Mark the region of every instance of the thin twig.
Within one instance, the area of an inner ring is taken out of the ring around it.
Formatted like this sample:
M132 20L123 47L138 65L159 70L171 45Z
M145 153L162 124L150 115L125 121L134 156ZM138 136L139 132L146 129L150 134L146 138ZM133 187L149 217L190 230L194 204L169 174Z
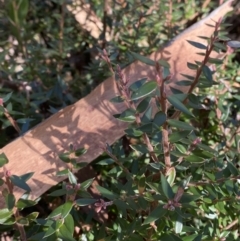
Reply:
M164 82L168 79L163 79L162 67L160 67L159 63L156 63L156 76L157 82L159 86L160 90L160 95L159 100L162 112L167 116L167 100L166 96ZM162 143L164 156L164 160L166 168L166 173L168 173L168 171L171 167L170 148L169 141L168 124L169 123L165 122L162 127Z

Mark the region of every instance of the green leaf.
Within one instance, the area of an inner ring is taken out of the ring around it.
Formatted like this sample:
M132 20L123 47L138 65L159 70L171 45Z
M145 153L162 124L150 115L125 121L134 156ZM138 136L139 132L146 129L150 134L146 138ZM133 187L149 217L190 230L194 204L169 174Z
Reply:
M151 122L152 117L152 113L153 109L151 105L150 105L146 111L143 115L141 119L141 122L144 124Z
M77 179L73 173L69 170L68 171L68 177L69 181L71 184L75 184L76 186L77 182Z
M166 60L162 59L161 59L157 62L162 66L168 68L170 68L170 65Z
M4 103L8 101L11 97L12 96L12 92L9 93L2 98L3 102Z
M207 80L211 82L213 81L212 74L212 72L209 67L205 65L204 67L203 65L203 73Z
M66 202L66 203L58 207L49 215L47 219L57 218L55 217L59 216L62 219L64 219L70 212L72 208L73 204L73 202L69 201Z
M223 44L219 42L214 42L213 45L219 49L225 51L227 50L226 46Z
M145 133L146 133L150 135L152 134L155 129L156 131L156 126L152 124L154 123L148 123L146 124L141 125L143 126L138 127L137 131L138 130L142 132Z
M185 204L189 204L189 203L201 198L201 195L192 195L187 193L183 193L183 194L180 200L180 203Z
M58 236L63 240L72 241L77 241L73 238L74 228L74 221L71 215L69 214L64 221L64 222L63 226L62 224L59 230Z
M130 128L132 129L126 129L125 132L128 136L133 137L139 137L143 135L143 132L134 128Z
M176 84L180 86L190 86L192 83L192 81L186 80L180 80L182 81L177 81Z
M24 208L33 206L37 204L37 202L32 200L24 199L22 199L22 198L18 200L16 204L16 207L20 210L24 209Z
M188 155L190 156L186 156L184 159L190 162L195 163L203 163L207 161L203 158L195 155Z
M11 175L13 176L10 176L11 182L16 186L28 192L32 191L31 190L30 188L22 178L15 175Z
M138 190L140 195L142 195L145 189L146 183L146 178L144 174L140 177L140 178L138 182Z
M167 180L171 187L173 185L176 177L176 169L175 168L171 168L171 169L168 173L168 175Z
M235 165L230 161L227 161L227 167L230 171L232 174L232 175L236 176L239 175L240 172L239 171Z
M186 41L191 44L193 46L197 48L205 50L206 48L207 50L207 46L206 46L201 43L189 40Z
M118 117L116 117L116 115L113 116L120 120L124 122L134 122L136 120L136 116L134 115L136 115L135 111L131 109L126 109L128 110L123 111L121 115Z
M182 232L183 226L182 218L178 213L177 221L176 219L175 226L175 232L176 234L180 234Z
M138 105L137 108L137 112L139 113L143 113L148 107L150 103L151 99L151 97L147 97L141 101Z
M190 80L194 80L195 78L196 77L184 74L181 74L181 75Z
M149 163L149 165L153 168L157 170L161 170L166 166L162 163Z
M87 199L81 198L79 199L78 199L74 202L79 206L85 206L90 205L98 201L97 199Z
M14 208L15 204L15 202L16 200L14 195L10 193L9 192L5 198L5 201L7 205L7 207L10 211L11 210Z
M28 219L24 217L21 217L16 220L16 221L18 224L28 226L29 224L29 220Z
M169 199L170 199L170 200L174 198L175 195L172 189L167 180L163 174L161 174L161 184L163 191L164 195Z
M168 101L177 109L184 113L184 114L189 115L193 117L195 116L187 109L187 107L174 95L170 95L172 96L167 96Z
M167 210L162 207L164 206L158 206L158 207L154 209L144 221L143 224L144 225L148 224L157 220L163 217L167 212Z
M221 59L213 58L209 58L208 61L209 63L218 64L222 64L223 62L223 60Z
M31 221L35 221L39 214L39 212L33 212L26 216L27 219Z
M17 14L18 15L14 6L14 2L12 1L8 1L7 10L7 16L9 19L12 25L14 25L14 23L18 25L18 18Z
M28 0L20 0L18 5L18 13L19 19L22 23L24 21L27 15L28 11L29 4Z
M86 189L91 186L91 185L95 178L90 178L92 179L89 179L81 183L81 189Z
M57 232L63 223L62 224L62 220L58 220L54 221L51 220L49 221L53 221L46 224L45 225L47 226L44 231L45 231L43 239L44 238L50 237L48 238L51 240L55 240L54 236L51 236ZM40 240L39 238L38 240Z
M131 55L137 60L139 60L139 61L144 63L148 65L155 66L155 61L152 60L146 57L131 51L130 50Z
M115 103L120 103L124 102L124 100L121 96L117 96L113 98L110 100L110 102Z
M195 130L195 128L187 123L180 121L172 119L170 119L166 121L170 124L168 125L171 125L173 127L174 127L185 130Z
M198 69L198 65L191 63L187 62L187 66L189 69L194 70Z
M155 124L159 127L163 125L166 121L167 117L166 118L166 114L161 111L160 111L156 113L154 117L153 122Z
M2 209L0 209L0 224L4 224L6 220L7 220L13 215L13 211L12 210L10 211L6 208Z
M87 151L88 150L84 148L80 148L76 150L74 151L76 152L74 152L77 157L78 157L86 153Z
M132 100L137 100L144 97L149 95L154 92L157 86L157 82L155 81L149 81L143 85L135 92L134 91L131 97Z
M105 188L97 185L96 187L98 191L99 191L102 196L108 198L109 200L113 200L117 198L117 195Z
M173 132L173 133L169 135L169 141L172 143L177 142L188 136L192 131L191 130L187 130L185 131L181 131Z
M114 204L116 205L118 209L122 214L124 217L127 217L127 213L126 208L127 210L128 206L126 202L121 200L114 200Z
M97 163L99 165L109 165L114 163L114 160L110 158L109 158L102 160Z
M146 145L144 144L140 144L136 145L130 145L131 148L137 152L139 152L143 154L149 153L149 151Z
M70 153L68 152L63 153L59 154L59 158L64 162L67 163L69 163L73 160L69 157L70 155Z
M146 83L147 79L148 78L143 78L138 80L134 82L132 82L134 83L129 86L129 90L134 91L132 92L138 91L138 90L142 85Z
M68 169L64 169L64 170L59 171L55 174L58 176L64 176L68 174Z
M5 154L3 153L1 153L0 156L0 167L2 167L9 162L9 161Z
M67 194L67 190L65 189L58 189L60 190L56 190L52 192L49 194L48 195L48 196L59 197L57 196L62 196L66 194Z

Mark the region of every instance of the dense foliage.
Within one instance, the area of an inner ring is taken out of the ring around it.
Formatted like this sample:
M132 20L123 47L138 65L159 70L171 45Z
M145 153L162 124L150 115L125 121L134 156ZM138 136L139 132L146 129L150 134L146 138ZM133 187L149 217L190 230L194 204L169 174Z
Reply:
M17 186L29 192L27 181L34 173L28 173L19 177L4 170L5 177L0 180L0 184L6 186L2 193L6 202L6 207L0 210L0 232L12 233L14 240L114 240L172 240L176 241L225 240L239 240L240 193L239 122L240 95L239 88L239 65L233 54L224 60L210 58L211 51L231 51L230 47L239 48L239 42L229 42L228 32L222 30L228 26L219 21L212 27L216 30L208 41L208 46L192 41L188 41L205 57L202 63L189 63L188 67L196 71L195 76L185 76L185 80L179 81L179 86L189 86L191 90L188 94L177 90L170 96L165 95L164 86L170 79L168 62L162 60L156 63L144 56L154 51L174 37L181 31L217 5L214 1L203 7L201 1L158 1L154 4L131 0L103 4L101 1L89 1L91 8L102 22L104 27L99 39L95 39L79 26L71 12L67 11L67 1L11 0L1 3L1 61L0 66L2 87L0 91L2 96L1 110L1 146L5 145L19 134L23 134L27 130L67 105L71 104L88 93L109 75L114 75L120 94L111 101L125 103L128 109L114 117L129 124L126 131L125 145L120 141L111 146L106 144L105 153L90 165L99 175L100 181L96 187L102 198L94 199L88 190L95 178L91 178L79 183L75 173L81 166L77 160L86 150L75 149L71 144L66 152L58 154L61 160L70 164L71 168L55 173L59 176L65 175L68 179L52 189L42 199L49 205L47 214L26 209L40 203L40 198L34 201L28 200L27 194L16 202L12 186ZM156 80L140 79L130 86L121 69L136 59L156 68ZM0 154L0 164L2 168L8 161L6 155ZM216 72L209 68L208 63L215 63ZM108 214L108 218L101 218L100 213ZM107 40L107 33L112 37ZM196 16L196 9L200 10Z

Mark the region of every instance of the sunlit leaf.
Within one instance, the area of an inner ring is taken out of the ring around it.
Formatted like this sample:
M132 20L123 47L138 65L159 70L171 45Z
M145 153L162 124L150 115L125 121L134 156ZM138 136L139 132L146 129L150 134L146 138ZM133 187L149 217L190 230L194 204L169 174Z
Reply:
M149 95L154 92L157 86L157 82L155 81L149 81L143 85L135 92L134 91L131 97L132 100L137 100L144 97Z
M9 162L7 156L3 153L1 153L0 156L0 167L2 167Z
M59 218L63 219L68 215L72 208L73 204L73 202L69 201L68 201L62 205L58 207L54 210L53 211L48 217L48 219L50 219L55 218L59 216Z
M163 174L161 174L161 184L163 191L164 195L169 199L173 199L175 195L174 192L173 192L171 187L167 180Z

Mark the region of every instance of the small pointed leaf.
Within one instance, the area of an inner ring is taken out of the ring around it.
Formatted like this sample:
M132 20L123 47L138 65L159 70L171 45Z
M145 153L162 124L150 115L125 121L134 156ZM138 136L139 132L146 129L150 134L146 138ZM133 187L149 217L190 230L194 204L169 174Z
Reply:
M184 114L189 115L193 117L195 116L187 109L187 107L174 95L170 95L172 96L168 96L167 98L170 103L177 109L184 113Z
M152 60L146 57L141 55L134 52L131 52L130 50L131 55L137 60L139 60L139 61L144 63L148 65L155 66L155 61Z
M207 50L207 47L201 43L189 40L186 41L191 44L193 46L197 48L205 50L206 48Z
M170 185L167 180L163 174L161 174L161 184L163 191L164 195L169 199L170 199L170 200L174 198L175 195Z

